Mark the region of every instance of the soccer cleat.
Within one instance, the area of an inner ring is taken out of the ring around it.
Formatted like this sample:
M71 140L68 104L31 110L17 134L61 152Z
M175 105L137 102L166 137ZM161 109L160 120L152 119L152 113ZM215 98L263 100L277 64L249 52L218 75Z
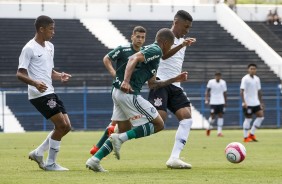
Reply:
M93 146L90 150L90 154L93 155L100 149L96 146Z
M251 138L247 137L245 137L243 141L246 142L252 142L253 140Z
M95 157L92 157L88 159L86 163L86 168L90 168L89 169L94 171L95 172L106 172L108 171L104 169L100 164L100 160Z
M206 135L209 136L210 136L210 134L211 130L209 129L207 130L206 131Z
M192 165L183 161L178 158L171 158L166 162L166 166L169 168L174 169L191 169L192 167Z
M53 164L45 166L45 170L48 171L68 171L69 169L63 167L58 164L54 163Z
M249 134L248 139L249 137L252 141L257 142L259 141L257 140L255 135L251 134Z
M39 168L43 169L44 170L45 170L44 165L45 165L43 160L43 156L37 156L36 154L36 150L34 150L30 152L29 155L29 159L33 160L34 161L38 164Z
M219 137L223 137L223 134L222 133L218 133L217 136Z
M111 133L110 140L112 144L115 157L119 160L120 158L120 149L123 142L119 139L119 134L113 133L112 135Z

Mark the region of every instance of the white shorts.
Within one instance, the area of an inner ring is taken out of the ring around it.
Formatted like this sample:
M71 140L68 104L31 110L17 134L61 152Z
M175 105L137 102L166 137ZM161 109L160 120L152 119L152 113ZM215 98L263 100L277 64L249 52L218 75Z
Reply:
M157 110L156 109L150 102L146 100L140 95L127 94L118 89L114 88L113 92L112 93L112 97L114 104L113 114L111 120L114 121L123 121L128 120L131 122L132 126L137 126L142 125L151 121L156 118L159 115Z

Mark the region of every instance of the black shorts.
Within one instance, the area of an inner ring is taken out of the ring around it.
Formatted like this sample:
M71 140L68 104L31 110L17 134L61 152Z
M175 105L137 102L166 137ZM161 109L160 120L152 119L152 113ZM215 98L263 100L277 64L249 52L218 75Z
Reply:
M52 116L61 112L61 113L65 114L67 113L64 106L62 101L60 100L56 94L49 94L38 98L32 99L30 101L41 114L47 119L51 118Z
M213 114L217 114L221 113L224 114L225 110L224 105L222 104L218 105L210 105L210 113Z
M259 111L262 110L260 105L256 106L247 106L247 108L243 108L243 111L246 116L254 114Z
M182 108L186 107L190 107L190 101L182 89L171 84L165 87L154 90L150 90L148 100L157 110L162 110L167 111L168 108L174 115L176 111Z

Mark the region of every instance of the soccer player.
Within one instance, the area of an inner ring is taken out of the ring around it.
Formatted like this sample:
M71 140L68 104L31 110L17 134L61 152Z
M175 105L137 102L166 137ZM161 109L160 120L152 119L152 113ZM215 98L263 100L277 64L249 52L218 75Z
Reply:
M56 163L56 158L59 151L62 137L66 135L71 129L71 124L63 103L54 92L54 88L52 85L52 80L59 80L62 82L67 82L71 76L65 72L60 73L54 70L54 46L50 41L54 35L55 24L54 20L47 16L41 15L35 21L35 26L36 30L35 37L28 42L23 48L19 58L19 64L17 72L17 78L28 85L28 96L29 100L35 107L46 119L50 119L54 125L54 130L50 132L46 139L43 142L43 143L34 150L29 153L29 158L37 163L41 169L48 171L64 171L69 169L63 167ZM44 152L49 149L47 161L45 164L43 158Z
M156 38L156 42L147 46L142 50L131 56L129 59L124 72L116 72L116 79L113 84L114 87L112 95L114 103L114 108L112 118L112 120L118 121L117 122L119 129L133 125L132 129L120 134L115 133L111 134L110 138L106 141L96 154L87 160L86 167L96 172L105 172L105 171L100 164L101 159L107 155L113 150L116 157L120 160L120 154L119 152L122 144L131 139L135 139L144 137L160 131L164 128L164 122L155 108L151 103L146 100L140 95L140 90L147 80L148 81L148 85L153 88L161 87L169 84L173 82L181 82L187 80L187 72L184 72L173 78L163 81L156 81L156 73L161 56L169 50L173 43L174 37L173 33L168 28L163 28L157 32ZM131 124L127 121L130 120Z
M212 129L212 125L215 121L216 114L218 116L217 125L217 134L218 138L223 136L222 132L222 128L224 123L223 116L225 110L227 98L227 86L225 81L221 77L221 73L216 71L215 75L215 79L212 79L208 81L207 87L205 95L205 104L210 104L210 116L208 120L209 124L209 126L206 133L208 137L210 134L210 130Z
M156 108L164 121L166 120L167 114L167 109L174 113L179 121L179 126L175 136L175 141L170 157L166 163L167 167L172 168L180 168L189 169L193 167L190 164L186 163L180 159L180 153L187 141L192 123L190 102L183 90L179 82L174 83L162 88L150 90L148 99ZM186 47L194 43L197 40L194 38L188 38L184 39L184 37L189 31L192 25L193 18L189 13L183 10L179 10L174 17L173 24L171 29L175 36L173 45L170 51L164 54L159 65L157 72L157 79L166 80L174 77L180 74L182 70L182 66L184 59Z
M249 64L248 67L248 74L243 77L241 81L240 89L240 93L242 100L243 111L245 116L245 119L243 124L243 128L244 142L253 142L251 141L257 142L257 140L255 134L256 129L260 127L262 122L264 118L264 111L263 113L264 108L263 99L262 101L261 83L259 78L256 74L257 68L256 64ZM256 118L253 123L252 127L251 127L252 115L255 114ZM249 135L248 134L250 127L252 128L251 129Z
M146 30L144 27L140 26L136 26L133 30L131 38L132 43L128 45L124 46L120 46L109 52L103 59L104 64L107 69L113 78L117 77L116 76L116 72L120 73L124 73L125 67L128 61L128 58L134 54L140 51L145 41L146 34ZM117 122L111 122L107 128L106 129L103 135L96 145L93 146L90 151L90 154L93 155L95 154L108 138L114 131L116 123ZM112 62L116 62L116 66L114 69Z

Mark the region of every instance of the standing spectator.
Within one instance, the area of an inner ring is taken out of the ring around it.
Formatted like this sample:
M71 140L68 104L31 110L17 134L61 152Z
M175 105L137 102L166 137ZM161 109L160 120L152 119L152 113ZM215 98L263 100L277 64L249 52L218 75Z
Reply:
M223 116L225 110L227 98L226 91L227 93L227 88L226 83L222 78L221 80L221 75L220 71L215 73L215 78L208 81L205 97L205 102L206 104L210 104L210 116L208 122L209 122L209 126L207 130L207 136L211 135L210 134L210 130L212 129L212 125L215 121L216 116L218 117L217 122L217 134L218 138L223 136L222 132L222 128L224 123Z
M273 14L273 19L274 25L282 24L281 23L281 19L278 14L277 9L278 8L276 8Z
M255 134L256 129L260 127L262 122L264 119L264 113L263 111L264 107L262 98L261 85L260 80L258 76L256 76L257 67L256 64L249 64L248 67L248 74L243 77L241 81L240 92L242 100L243 111L245 115L245 119L243 125L244 142L250 142L252 141L257 142L257 140ZM248 134L249 128L250 130L252 119L252 115L254 114L256 115L256 119L254 121L251 129L249 135Z
M272 10L269 10L269 14L268 12L266 23L269 25L272 25L274 22L274 13L273 15Z

